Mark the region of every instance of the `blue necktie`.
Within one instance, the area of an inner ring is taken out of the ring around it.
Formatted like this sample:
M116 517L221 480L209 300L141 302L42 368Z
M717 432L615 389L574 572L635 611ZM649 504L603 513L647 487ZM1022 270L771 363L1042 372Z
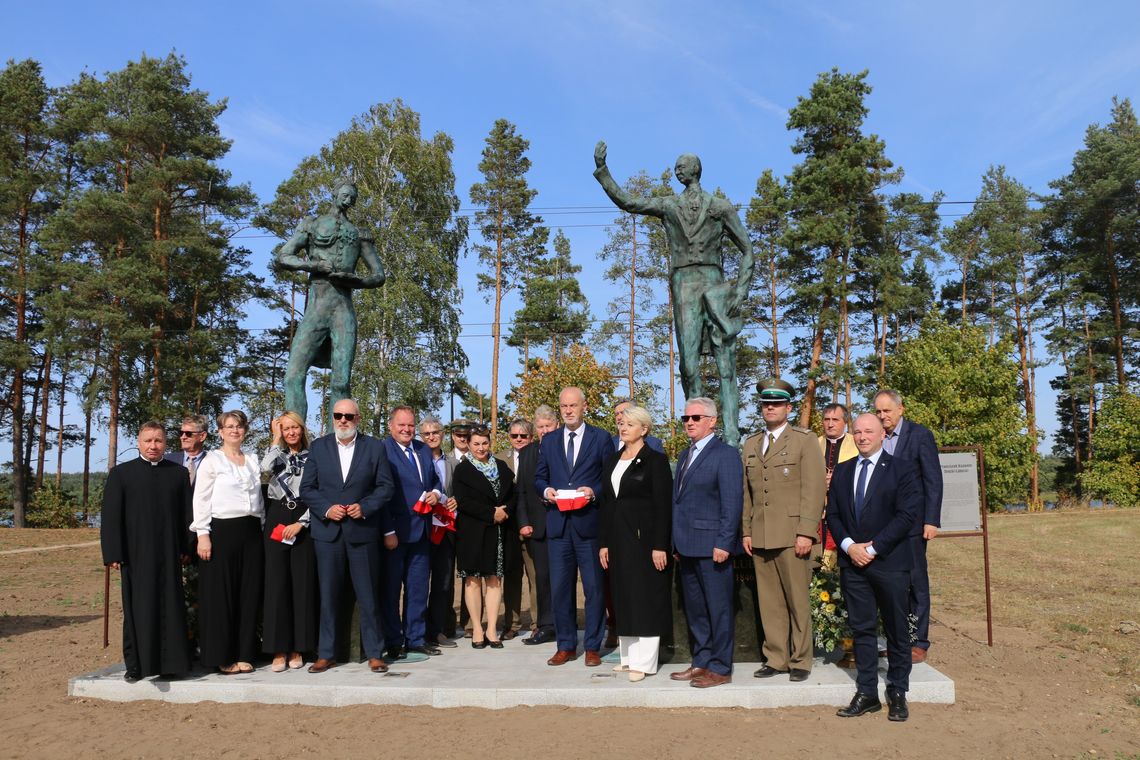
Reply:
M856 487L855 498L855 513L856 521L859 521L865 498L865 489L867 478L867 468L871 460L863 458L860 462L860 471Z
M569 432L569 439L566 451L566 456L568 471L572 472L574 467L574 440L577 432Z
M414 458L412 447L408 445L405 449L406 456L413 469L422 483L423 481L422 475L420 475L418 466Z
M683 485L684 478L691 461L695 456L697 451L695 447L691 447L686 453L686 457L682 463L677 476L678 490L679 491Z

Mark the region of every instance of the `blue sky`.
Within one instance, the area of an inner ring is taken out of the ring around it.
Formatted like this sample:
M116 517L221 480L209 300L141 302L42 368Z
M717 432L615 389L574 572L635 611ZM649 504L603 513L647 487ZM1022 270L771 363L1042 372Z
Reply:
M422 114L425 134L443 130L454 138L457 188L466 210L484 138L496 118L508 118L530 140L535 207L597 207L590 213L541 212L551 227L565 226L577 263L589 264L606 237L604 227L616 214L591 176L593 143L607 140L610 166L619 179L644 169L656 175L684 151L702 156L705 187L721 187L735 203L747 203L764 168L786 175L794 163L785 113L821 73L833 67L850 72L870 69L869 130L885 140L888 156L907 172L900 189L928 194L941 189L949 200L972 200L988 165L999 163L1033 191L1048 192L1048 182L1065 174L1089 124L1108 120L1112 95L1134 98L1140 78L1140 4L1124 2L1077 3L755 2L490 2L347 0L339 3L255 2L172 4L42 2L8 4L3 58L36 58L52 84L71 82L82 69L101 74L145 53L158 56L175 50L187 59L195 86L229 102L221 128L235 143L224 164L266 202L301 158L314 152L371 104L399 97ZM489 389L486 327L472 327L464 339L473 383ZM475 260L463 261L464 322L488 322L490 311L474 288ZM610 290L585 271L581 277L596 316L602 315ZM1055 429L1049 369L1037 375L1046 432ZM255 253L255 271L263 272L273 240L253 236L244 241ZM503 367L516 366L508 348ZM251 327L266 316L251 312Z

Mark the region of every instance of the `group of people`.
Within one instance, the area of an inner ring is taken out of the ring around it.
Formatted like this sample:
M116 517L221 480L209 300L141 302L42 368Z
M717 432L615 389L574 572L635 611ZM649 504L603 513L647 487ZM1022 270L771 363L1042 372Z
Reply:
M342 596L350 583L359 612L361 649L374 673L411 653L436 657L468 636L473 649L498 648L521 632L523 575L529 587L531 630L525 645L556 644L548 665L561 666L578 658L577 585L580 578L585 614L584 665L598 667L603 646L619 649L618 670L637 682L658 671L661 639L672 635L672 583L676 568L692 654L691 664L668 677L702 689L731 682L734 650L733 556L748 554L754 563L763 637L763 666L753 675L807 681L813 663L809 582L820 547L835 541L858 669L856 696L840 716L878 711L876 628L881 614L888 643L887 695L891 720L905 720L910 665L927 657L929 615L925 547L940 525L941 477L933 437L926 428L903 418L902 399L891 389L876 393L873 413L858 415L849 433L847 409L838 403L824 407L822 437L788 424L795 389L777 377L759 384L764 427L738 450L717 438L718 408L708 397L688 399L681 420L690 443L672 468L648 412L627 399L614 408L617 436L585 423L586 396L576 387L562 389L557 413L547 405L509 424L510 449L493 455L489 429L458 419L450 425L451 452L443 450L444 424L402 405L389 410L388 435L381 440L360 432L361 410L352 398L333 404L333 433L311 440L302 418L291 411L272 422L273 444L259 463L241 448L250 424L242 411L225 412L217 419L221 447L205 451L206 419L195 415L182 420L181 451L165 455L166 430L159 422L144 423L138 435L140 458L113 468L105 489L102 529L103 562L122 571L126 678L185 674L190 668L180 565L194 560L198 566L199 663L225 674L250 672L261 652L271 656L272 671L300 668L313 653L312 674L333 668L343 631ZM453 606L456 576L463 581L459 616Z

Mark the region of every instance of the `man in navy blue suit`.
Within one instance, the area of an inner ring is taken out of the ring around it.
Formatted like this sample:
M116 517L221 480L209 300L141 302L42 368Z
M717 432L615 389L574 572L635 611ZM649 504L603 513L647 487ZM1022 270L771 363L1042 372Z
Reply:
M334 433L313 440L301 484L301 496L311 515L310 529L316 555L320 598L320 622L317 659L308 671L321 673L336 665L337 614L347 566L359 608L362 642L372 672L386 672L374 584L380 576L381 560L378 544L382 510L394 491L391 472L381 441L357 432L360 410L353 399L341 399L332 406Z
M909 715L905 697L912 665L907 617L909 612L908 595L913 559L909 544L912 526L919 521L922 493L915 462L890 456L883 448L884 428L875 414L862 414L857 419L852 432L859 456L836 465L830 485L827 503L827 524L840 550L841 588L847 606L849 626L853 635L857 674L857 691L849 706L836 712L840 717L853 717L881 709L877 685L877 620L881 612L888 645L888 663L886 687L890 721L905 721Z
M928 542L936 537L940 526L940 517L943 488L943 481L937 446L931 431L922 425L903 418L904 410L902 399L897 390L883 389L877 392L874 398L875 412L885 429L884 450L895 458L915 462L923 495L919 518L912 528L910 543L913 559L911 574L910 613L916 620L915 638L912 643L911 656L913 662L925 662L929 645L930 596L926 550Z
M731 556L742 551L740 535L743 500L743 467L739 452L716 437L717 409L712 399L699 397L688 400L681 419L692 445L679 457L673 495L673 546L678 556L684 606L692 643L692 662L689 668L669 675L672 680L689 681L690 685L701 689L731 682L734 641L733 574Z
M577 635L575 596L577 575L580 571L585 599L586 625L584 638L585 664L592 667L602 664L599 650L603 643L605 611L602 570L599 560L597 496L602 492L602 472L605 461L614 452L608 434L599 428L584 423L586 400L581 388L567 387L560 392L559 403L563 426L542 437L534 484L546 503L546 529L557 651L548 661L549 665L557 666L576 659ZM554 500L558 490L576 490L588 499L587 505L575 510L560 511Z
M388 656L397 660L402 654L401 650L434 656L442 653L437 642L426 640L426 622L430 584L431 532L431 514L416 513L414 506L424 496L423 503L431 507L445 498L430 450L422 441L414 440L416 422L414 410L407 406L395 406L389 414L389 435L383 442L394 475L394 489L383 515L382 523L385 552L385 580L381 611ZM400 614L401 587L403 591L403 621Z

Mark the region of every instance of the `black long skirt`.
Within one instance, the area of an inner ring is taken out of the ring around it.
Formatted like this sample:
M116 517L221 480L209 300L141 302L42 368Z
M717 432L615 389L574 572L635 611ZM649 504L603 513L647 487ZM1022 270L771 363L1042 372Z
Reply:
M278 524L287 526L295 522L303 511L303 506L291 511L281 500L271 499L267 501L267 514L264 529L265 574L264 609L262 632L263 651L269 653L316 652L318 640L319 603L315 555L309 530L302 529L291 546L271 539L270 535Z
M263 542L260 518L255 517L211 520L211 560L199 562L199 581L200 661L206 667L224 667L239 661L252 663L260 650L256 629L260 620L264 573Z

